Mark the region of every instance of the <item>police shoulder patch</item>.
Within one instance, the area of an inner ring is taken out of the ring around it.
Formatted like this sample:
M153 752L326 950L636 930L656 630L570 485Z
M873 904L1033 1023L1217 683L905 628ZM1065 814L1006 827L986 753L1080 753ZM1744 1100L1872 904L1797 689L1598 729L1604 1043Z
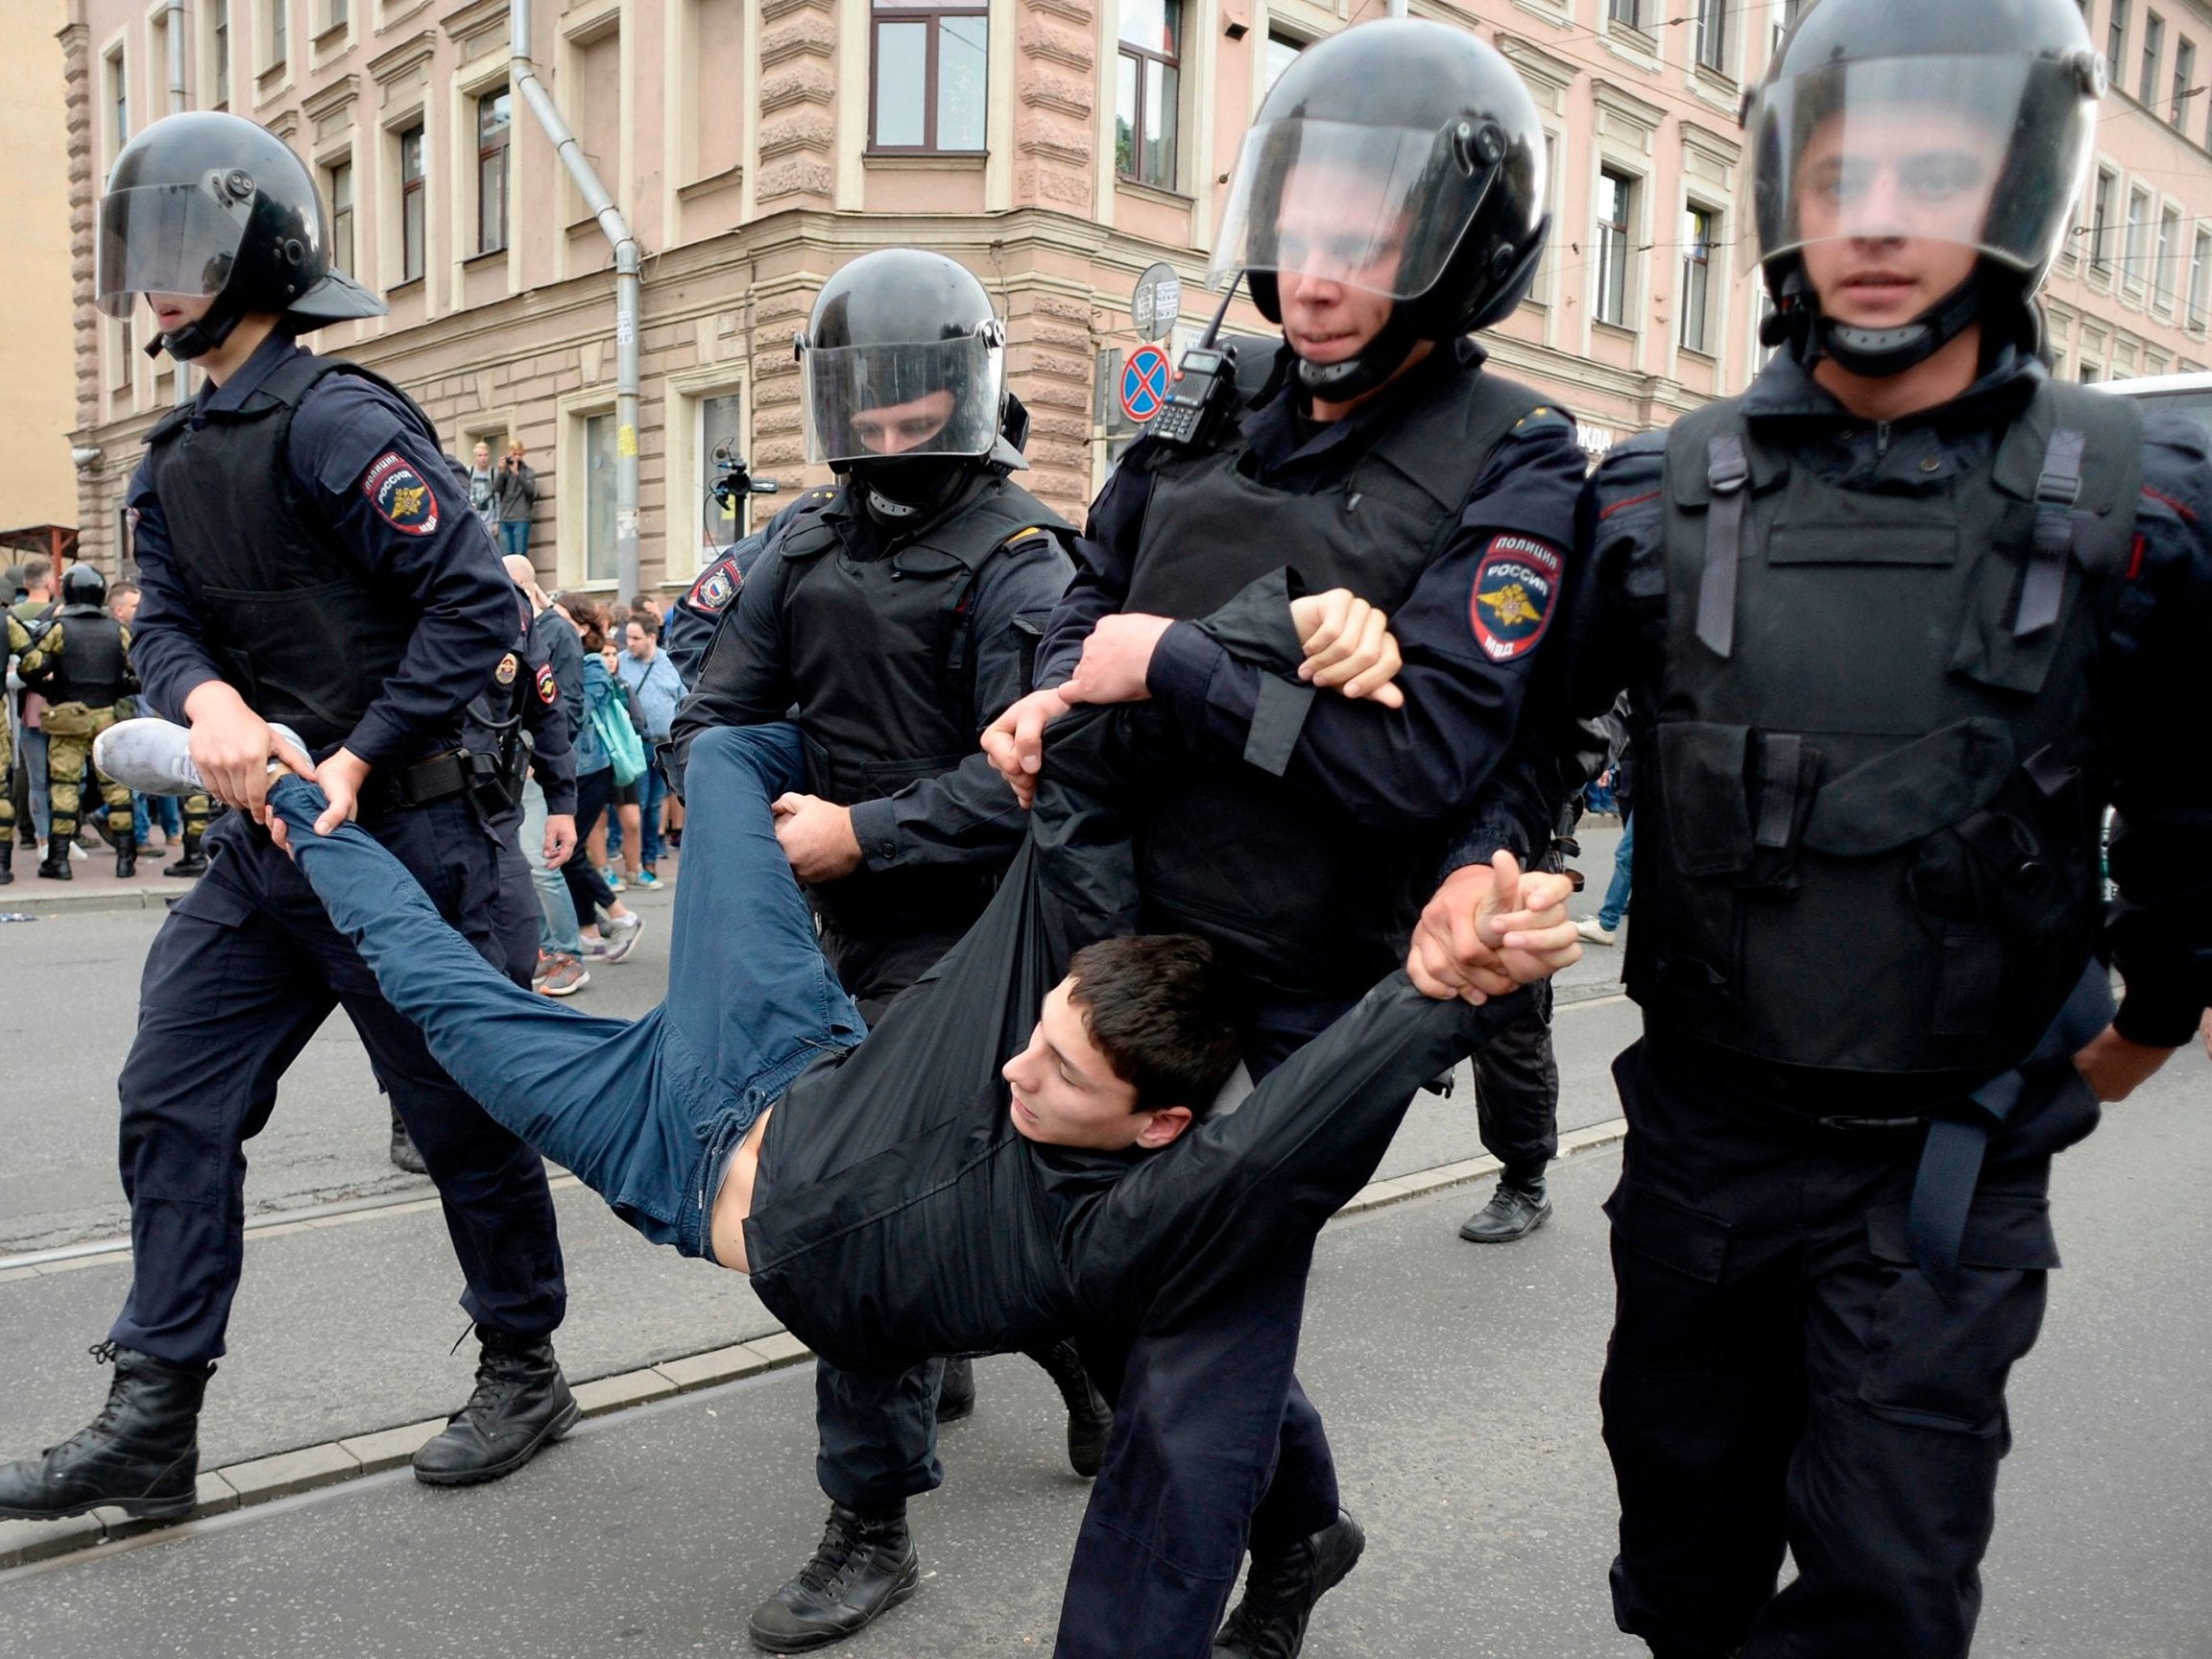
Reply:
M1525 535L1502 534L1493 538L1478 562L1470 605L1470 622L1475 638L1492 662L1510 662L1532 651L1548 628L1562 571L1562 555L1544 541Z
M686 596L693 609L711 614L725 611L742 586L742 577L734 554L722 557L701 574Z
M362 488L378 516L397 530L410 535L426 536L435 532L440 523L439 505L431 486L403 455L389 450L370 466L363 477Z
M541 664L537 670L535 683L537 694L541 704L551 706L559 700L559 689L557 681L550 664Z
M510 686L516 682L519 671L519 661L517 654L511 651L504 655L495 668L494 675L497 684L503 686Z

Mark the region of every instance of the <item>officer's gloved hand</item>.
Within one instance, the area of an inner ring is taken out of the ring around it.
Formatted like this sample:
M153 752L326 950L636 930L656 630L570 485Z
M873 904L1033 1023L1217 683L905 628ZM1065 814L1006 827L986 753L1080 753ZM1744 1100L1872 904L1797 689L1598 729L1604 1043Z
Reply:
M1456 998L1478 1004L1550 976L1579 959L1581 952L1575 929L1566 911L1571 885L1565 875L1523 871L1511 852L1500 848L1487 865L1470 865L1453 873L1425 907L1408 954L1407 973L1418 990L1436 999Z

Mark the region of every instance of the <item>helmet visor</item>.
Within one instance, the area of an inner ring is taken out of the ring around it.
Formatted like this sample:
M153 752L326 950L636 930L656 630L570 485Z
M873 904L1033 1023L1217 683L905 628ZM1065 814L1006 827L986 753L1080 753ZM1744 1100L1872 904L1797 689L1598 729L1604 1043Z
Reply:
M1936 56L1855 62L1808 72L1767 87L1753 115L1756 244L1745 251L1763 261L1828 242L1936 241L1959 245L2025 273L2045 270L2065 234L2092 150L2095 107L2081 63L1989 56Z
M244 236L252 197L226 205L202 185L171 183L112 190L102 198L96 261L96 298L101 309L112 317L129 317L137 294L212 297L224 289Z
M1223 286L1243 270L1330 280L1400 300L1422 296L1437 281L1487 195L1495 171L1450 131L1377 127L1291 117L1256 126L1244 139L1209 276L1214 287ZM1503 164L1534 170L1526 201L1543 201L1542 156L1502 148L1493 156Z
M988 325L974 334L934 343L810 348L802 353L803 374L809 418L807 460L813 465L902 456L981 456L990 453L998 434L1004 371L1003 350L996 325Z

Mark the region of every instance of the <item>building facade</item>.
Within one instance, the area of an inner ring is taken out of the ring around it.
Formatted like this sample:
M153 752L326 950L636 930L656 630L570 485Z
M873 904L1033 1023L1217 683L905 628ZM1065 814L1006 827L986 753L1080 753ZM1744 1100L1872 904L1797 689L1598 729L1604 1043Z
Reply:
M1273 76L1310 42L1382 10L1310 0L536 0L526 52L643 247L641 414L634 433L615 424L613 257L608 242L511 84L509 0L68 0L67 64L77 316L77 442L101 453L79 476L86 554L127 560L119 504L145 426L177 397L172 367L138 350L147 325L106 321L90 306L92 198L121 142L167 106L170 31L180 31L185 102L260 120L307 156L329 199L337 261L390 298L390 317L325 329L315 344L372 365L416 393L455 452L518 435L541 479L533 553L553 584L613 588L615 457L633 444L640 459L641 559L647 583L683 585L736 524L710 500L715 447L726 443L787 491L823 476L805 469L794 336L828 273L875 247L911 243L947 251L975 270L1008 317L1012 383L1032 413L1030 487L1076 517L1132 431L1115 397L1139 274L1164 259L1183 277L1176 341L1195 336L1214 307L1202 278L1239 139ZM1489 337L1495 362L1575 412L1592 452L1743 385L1758 366L1762 292L1741 254L1744 149L1737 113L1794 9L1793 0L1413 0L1412 12L1473 30L1499 47L1527 81L1546 127L1554 231L1528 303ZM2093 192L2053 291L2054 352L2068 375L2107 376L2203 364L2212 205L2212 12L2198 0L2088 0L2089 22L2118 62ZM1230 326L1265 326L1240 304Z
M0 7L0 60L14 68L0 84L0 152L11 159L7 191L9 232L0 242L0 292L10 296L9 325L0 334L0 530L20 526L76 524L79 506L70 454L70 429L75 423L76 370L71 353L72 320L69 265L71 222L61 46L56 36L65 17L64 0L12 0ZM15 556L0 552L0 565Z

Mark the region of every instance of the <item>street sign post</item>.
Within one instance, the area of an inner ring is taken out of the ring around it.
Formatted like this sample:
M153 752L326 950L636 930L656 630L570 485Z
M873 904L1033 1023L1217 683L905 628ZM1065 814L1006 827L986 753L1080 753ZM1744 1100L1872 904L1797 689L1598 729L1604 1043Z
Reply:
M1182 300L1182 282L1174 269L1166 262L1156 262L1142 274L1134 289L1131 305L1132 320L1139 335L1147 340L1160 340L1167 335L1179 318Z
M1148 345L1132 351L1123 367L1119 386L1119 397L1122 411L1131 421L1141 423L1150 421L1166 405L1171 370L1166 355L1159 347Z

